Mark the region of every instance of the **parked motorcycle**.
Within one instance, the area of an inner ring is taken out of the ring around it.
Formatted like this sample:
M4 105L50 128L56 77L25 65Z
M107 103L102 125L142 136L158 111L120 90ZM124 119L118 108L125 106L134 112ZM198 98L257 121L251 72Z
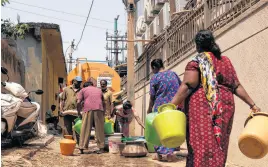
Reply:
M8 70L1 66L1 73L6 75L8 79L1 82L2 87L10 93L10 94L1 93L1 145L6 143L15 142L21 145L23 144L25 140L37 135L38 131L37 122L40 112L40 105L35 102L31 102L29 95L32 91L38 95L44 94L42 90L30 91L28 94L25 90L21 85L13 82L9 82Z

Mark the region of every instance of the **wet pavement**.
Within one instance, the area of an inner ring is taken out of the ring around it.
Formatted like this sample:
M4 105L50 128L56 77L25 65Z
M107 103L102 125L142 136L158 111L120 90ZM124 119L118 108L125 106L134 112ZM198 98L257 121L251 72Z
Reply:
M100 155L92 153L85 154L81 155L77 148L73 156L64 156L60 154L60 150L59 143L60 138L56 137L54 142L45 147L41 149L25 147L21 148L15 148L4 150L2 150L2 166L11 167L17 166L20 167L52 167L50 166L57 167L88 167L86 166L95 167L116 167L114 166L121 167L185 167L185 158L183 157L178 158L178 161L170 163L165 162L153 161L149 153L147 157L141 158L126 158L118 154L114 154L106 153ZM89 149L92 151L96 150L97 148L95 144L92 144Z

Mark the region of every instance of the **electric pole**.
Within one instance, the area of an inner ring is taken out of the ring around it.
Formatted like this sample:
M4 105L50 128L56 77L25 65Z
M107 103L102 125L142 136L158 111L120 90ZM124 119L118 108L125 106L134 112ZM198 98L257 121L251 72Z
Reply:
M74 42L74 38L71 44L71 48L69 50L69 72L73 71L72 70L72 63L73 59L72 61L72 56L74 49L74 45L75 47Z
M107 31L106 34L106 42L107 40L106 46L106 50L109 51L110 55L106 57L108 58L107 59L109 66L114 67L112 66L116 66L120 64L118 57L120 53L123 55L123 51L128 49L124 46L127 36L126 38L126 34L124 35L119 35L118 30L118 24L119 14L114 20L114 33L113 35L109 35ZM121 46L119 46L119 42L122 41ZM112 54L114 54L114 61L113 63L113 58ZM122 63L125 61L122 59L123 62ZM110 42L110 46L109 44Z
M132 102L133 107L134 105L135 100L134 87L134 81L135 83L134 76L134 15L135 9L134 0L128 0L127 6L128 18L128 23L127 28L128 26L127 39L128 40L127 47L127 99Z
M115 52L115 65L117 66L119 64L118 57L118 52L119 54L118 47L118 42L116 39L114 43L115 50L114 54ZM119 14L116 19L115 17L115 21L114 19L115 23L114 24L114 33L117 40L118 38L118 31L117 27L119 16Z

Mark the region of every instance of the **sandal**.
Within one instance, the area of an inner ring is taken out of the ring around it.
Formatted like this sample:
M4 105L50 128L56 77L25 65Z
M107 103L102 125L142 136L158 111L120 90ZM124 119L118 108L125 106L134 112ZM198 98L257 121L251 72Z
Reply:
M80 150L80 154L84 154L84 150L82 149L78 149Z
M100 150L96 151L97 154L101 154L105 152L104 151L103 149L98 149Z

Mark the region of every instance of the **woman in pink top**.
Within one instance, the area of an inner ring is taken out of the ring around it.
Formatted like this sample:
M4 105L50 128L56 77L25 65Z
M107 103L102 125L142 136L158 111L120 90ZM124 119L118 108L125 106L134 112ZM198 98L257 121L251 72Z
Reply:
M140 118L137 113L135 109L133 108L131 103L130 102L129 100L122 105L116 106L115 109L116 109L115 113L117 116L117 118L122 134L123 132L123 136L128 137L129 135L129 125L133 119L133 116L139 124L144 128L145 128L144 125L140 119Z

